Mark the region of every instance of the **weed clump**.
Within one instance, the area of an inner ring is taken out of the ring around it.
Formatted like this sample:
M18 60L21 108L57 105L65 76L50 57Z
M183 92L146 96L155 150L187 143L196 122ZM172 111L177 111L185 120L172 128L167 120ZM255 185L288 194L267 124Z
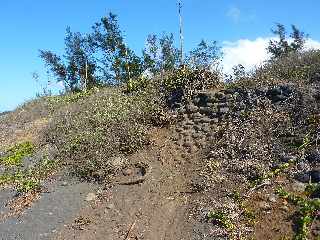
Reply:
M210 220L222 225L226 230L230 231L234 230L235 227L231 220L227 215L227 214L221 211L215 211L217 212L210 211L207 216L208 220Z
M3 157L0 158L0 164L3 164L7 166L17 166L22 164L22 162L23 158L27 157L33 154L34 150L34 145L30 142L24 142L19 144L18 144L8 149Z
M17 192L21 193L25 193L39 191L41 188L41 180L45 179L56 167L56 162L48 159L44 159L30 169L19 170L12 173L10 171L0 175L0 186L5 185L13 185L17 191Z
M276 192L280 197L290 202L295 205L299 208L298 210L299 218L297 222L298 229L294 238L296 240L305 240L309 239L310 229L311 226L314 220L317 216L319 211L320 211L320 199L318 198L312 198L297 196L284 190L283 188L279 188ZM307 195L311 195L315 191L319 188L318 187L312 186L308 186L306 189Z

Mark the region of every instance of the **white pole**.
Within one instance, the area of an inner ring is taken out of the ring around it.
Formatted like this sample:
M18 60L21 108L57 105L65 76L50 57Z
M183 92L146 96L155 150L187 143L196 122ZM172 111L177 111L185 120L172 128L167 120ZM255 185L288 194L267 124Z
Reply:
M85 84L85 92L87 89L88 75L88 62L86 58L86 71Z
M182 0L179 0L178 6L179 8L179 13L180 29L180 62L181 66L184 65L184 41L183 30L183 26L182 9Z
M131 77L130 74L130 69L128 55L128 50L126 45L125 43L125 48L126 62L126 66L128 77L127 81L128 80L129 82Z

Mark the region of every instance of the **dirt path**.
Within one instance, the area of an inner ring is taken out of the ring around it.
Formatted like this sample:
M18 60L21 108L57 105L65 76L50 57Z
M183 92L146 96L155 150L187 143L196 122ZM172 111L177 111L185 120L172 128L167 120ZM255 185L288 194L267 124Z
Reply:
M180 151L170 138L169 130L159 129L152 132L152 144L146 149L130 157L133 169L129 169L115 179L119 183L113 186L107 187L104 191L100 193L100 198L89 207L81 211L76 219L68 224L57 236L57 240L68 239L111 239L149 239L156 240L191 239L185 230L188 226L186 220L188 198L186 194L180 193L186 190L185 172L187 164L181 156L182 151ZM145 168L140 171L135 170L135 168ZM139 178L141 181L134 180Z

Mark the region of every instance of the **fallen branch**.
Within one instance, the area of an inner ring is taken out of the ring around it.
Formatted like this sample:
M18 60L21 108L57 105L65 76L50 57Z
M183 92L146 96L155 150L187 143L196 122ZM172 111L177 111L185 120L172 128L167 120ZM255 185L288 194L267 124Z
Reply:
M135 220L131 225L124 240L128 240L130 237L132 231L135 225L137 220Z

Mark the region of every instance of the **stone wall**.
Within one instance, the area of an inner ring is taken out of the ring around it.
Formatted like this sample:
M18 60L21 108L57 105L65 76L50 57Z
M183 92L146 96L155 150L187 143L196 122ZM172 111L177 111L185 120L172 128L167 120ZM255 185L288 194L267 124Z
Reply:
M280 86L272 88L259 90L229 89L199 92L192 97L192 99L183 104L181 103L177 104L176 110L178 117L178 122L175 129L178 133L177 144L187 149L191 152L195 151L199 148L203 148L208 140L212 137L212 133L220 123L227 121L230 118L240 117L246 114L254 108L269 103L276 105L288 100L292 97L293 92L290 86Z

